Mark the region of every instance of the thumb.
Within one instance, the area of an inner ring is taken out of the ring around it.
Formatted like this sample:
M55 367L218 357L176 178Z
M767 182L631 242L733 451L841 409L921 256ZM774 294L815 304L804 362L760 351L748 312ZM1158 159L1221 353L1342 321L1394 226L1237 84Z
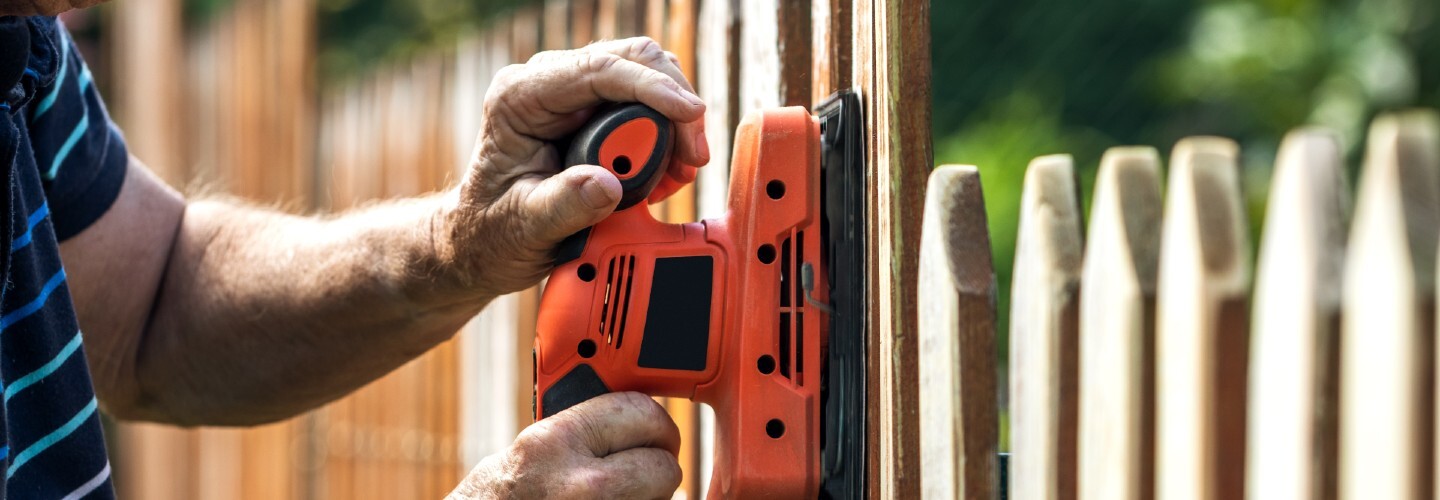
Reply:
M621 197L621 183L608 171L600 167L591 165L578 165L566 169L542 181L526 195L523 205L524 220L529 221L526 225L536 239L553 244L584 228L594 225L613 212Z

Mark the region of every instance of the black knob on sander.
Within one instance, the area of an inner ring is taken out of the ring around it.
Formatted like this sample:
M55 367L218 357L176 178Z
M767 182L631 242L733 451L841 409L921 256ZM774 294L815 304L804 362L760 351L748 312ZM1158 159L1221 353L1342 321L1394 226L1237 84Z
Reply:
M674 128L671 121L650 107L636 103L611 104L600 109L572 138L563 160L563 168L582 164L597 165L607 169L621 181L622 197L616 210L624 210L645 200L660 181L669 163L674 140Z

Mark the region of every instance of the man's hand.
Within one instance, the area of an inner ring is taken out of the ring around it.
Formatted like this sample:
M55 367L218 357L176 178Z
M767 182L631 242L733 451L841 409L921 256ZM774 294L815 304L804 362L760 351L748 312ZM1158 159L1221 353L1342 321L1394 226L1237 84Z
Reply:
M677 126L674 168L704 165L710 157L703 129L704 105L678 67L676 58L647 37L597 43L578 50L541 52L525 64L506 67L497 74L485 98L481 128L469 172L460 187L452 193L439 224L437 249L445 266L454 268L460 286L474 293L495 296L520 290L536 283L550 270L555 246L566 237L603 219L613 211L621 196L620 182L599 166L578 166L560 171L562 153L550 144L580 128L602 102L642 102L670 118Z
M640 498L670 498L682 479L677 459L680 437L677 426L657 403L642 394L630 392L608 394L587 401L534 424L523 431L508 450L484 459L449 496L448 500L504 498Z

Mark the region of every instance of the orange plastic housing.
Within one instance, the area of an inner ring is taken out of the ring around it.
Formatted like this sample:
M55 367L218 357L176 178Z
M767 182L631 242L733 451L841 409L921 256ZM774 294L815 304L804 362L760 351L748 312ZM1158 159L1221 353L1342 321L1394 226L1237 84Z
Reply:
M810 265L813 282L810 300L828 304L822 225L819 122L802 107L768 109L749 114L738 128L731 174L729 210L721 219L682 224L658 223L643 204L620 211L593 227L578 258L559 265L552 273L542 298L536 338L535 413L540 417L606 391L638 391L657 396L689 398L713 406L717 419L716 454L710 494L717 498L816 498L819 489L820 465L821 369L828 337L829 315L808 301L801 282L802 267Z

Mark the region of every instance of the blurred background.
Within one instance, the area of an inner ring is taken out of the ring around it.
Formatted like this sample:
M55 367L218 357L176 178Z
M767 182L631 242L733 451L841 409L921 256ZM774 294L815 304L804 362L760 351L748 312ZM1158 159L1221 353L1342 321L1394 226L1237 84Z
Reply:
M1259 234L1272 162L1283 132L1299 125L1319 125L1338 131L1354 172L1365 125L1377 111L1414 106L1440 107L1440 5L1432 0L1255 0L1233 1L1105 0L976 1L932 1L932 102L910 102L910 106L932 106L935 163L975 164L982 172L998 282L1001 331L999 360L1008 360L1006 328L1017 213L1024 167L1035 155L1072 153L1081 176L1080 192L1089 194L1100 155L1110 145L1155 145L1163 156L1180 136L1212 133L1240 141L1252 233ZM197 192L227 192L300 211L336 210L376 197L412 194L444 184L454 169L397 169L353 151L370 136L399 134L407 138L379 151L380 160L423 154L438 164L454 165L466 150L434 136L450 134L449 125L464 126L438 101L420 107L395 95L427 92L425 73L482 72L521 53L485 55L473 69L449 62L469 47L483 52L490 40L547 49L551 38L539 36L546 2L518 0L118 0L99 8L65 15L134 151L171 182ZM306 447L296 436L350 436L360 424L337 417L350 409L333 406L334 415L285 425L265 446ZM246 447L267 440L201 432L167 437L182 444L170 455L132 457L132 461L204 462L207 439ZM366 437L385 445L444 448L442 439L458 439L460 423L440 419L430 427L434 434ZM472 458L463 452L435 457L435 485L442 485ZM429 361L434 374L463 369L462 354L449 345ZM201 467L195 479L177 491L202 491L205 478L228 477L222 467ZM672 29L643 19L609 35ZM306 467L306 463L258 462L253 467ZM454 91L436 78L432 92ZM531 9L532 18L515 18L516 9ZM335 452L326 447L302 457ZM496 22L508 23L496 39ZM495 435L514 431L513 421Z

